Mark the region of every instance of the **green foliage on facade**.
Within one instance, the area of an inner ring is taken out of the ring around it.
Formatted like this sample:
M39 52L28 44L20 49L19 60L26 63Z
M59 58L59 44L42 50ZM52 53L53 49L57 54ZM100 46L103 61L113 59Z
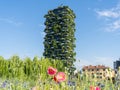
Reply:
M75 60L75 56L76 54L74 50L75 46L75 34L74 36L75 30L75 25L74 20L76 16L75 15L73 11L74 10L72 10L67 6L61 6L57 8L49 11L47 12L49 13L44 16L46 19L45 23L46 27L44 31L46 34L44 40L44 54L42 54L46 57L44 58L50 58L54 59L63 60L65 61L65 63L68 67L73 65L73 63Z

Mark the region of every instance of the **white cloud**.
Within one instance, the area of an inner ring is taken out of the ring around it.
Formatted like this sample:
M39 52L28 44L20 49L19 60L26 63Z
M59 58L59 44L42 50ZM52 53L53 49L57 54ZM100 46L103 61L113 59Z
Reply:
M110 32L120 31L120 20L117 20L113 22L106 25L105 30L105 31Z
M98 15L98 16L102 17L111 18L120 18L120 3L119 3L114 7L109 9L101 10L95 10Z
M105 25L103 26L105 31L108 32L117 32L117 34L120 30L120 3L119 3L114 7L109 9L101 10L96 10L97 15L101 18L104 18L105 22Z
M15 25L15 26L19 26L23 24L20 22L18 22L12 19L6 18L0 18L0 21L3 22Z
M120 12L115 11L115 12L111 10L105 10L101 11L96 11L97 14L101 17L116 18L120 17Z

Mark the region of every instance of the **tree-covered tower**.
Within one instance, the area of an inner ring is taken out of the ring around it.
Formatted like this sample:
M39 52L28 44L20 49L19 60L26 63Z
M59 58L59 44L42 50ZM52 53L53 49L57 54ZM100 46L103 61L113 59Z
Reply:
M48 14L45 15L46 21L45 20L45 25L46 27L44 31L46 34L44 40L44 54L42 54L46 57L44 58L50 58L62 60L65 60L66 64L72 66L74 61L75 61L75 55L76 55L74 50L75 48L75 25L74 20L76 16L75 15L73 11L74 10L72 10L67 6L61 6L57 8L52 10L48 11Z

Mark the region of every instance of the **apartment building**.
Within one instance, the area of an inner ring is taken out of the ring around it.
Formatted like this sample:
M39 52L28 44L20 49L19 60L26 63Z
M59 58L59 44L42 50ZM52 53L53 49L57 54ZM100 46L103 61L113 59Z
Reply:
M118 70L118 69L120 66L120 57L118 61L117 59L114 63L114 69L117 70Z
M103 65L96 65L98 66L88 65L90 66L85 66L82 68L83 72L85 72L88 76L95 77L98 79L105 79L106 75L106 70L110 68Z

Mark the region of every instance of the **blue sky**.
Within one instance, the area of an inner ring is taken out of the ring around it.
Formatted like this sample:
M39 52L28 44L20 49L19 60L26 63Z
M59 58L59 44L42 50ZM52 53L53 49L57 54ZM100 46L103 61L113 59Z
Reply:
M75 64L78 67L76 68L80 68L84 65L88 65L90 64L95 65L102 64L108 66L113 67L113 61L114 61L120 57L120 0L0 0L0 56L2 56L6 58L10 58L13 55L18 55L22 58L26 57L27 56L32 58L35 56L42 57L42 54L44 50L43 43L44 34L45 35L43 31L45 27L44 24L45 20L44 15L47 14L48 10L51 10L61 5L66 5L70 7L74 12L76 15L75 24L76 22L76 30L75 34L76 38L76 48L75 50L77 54L76 57L77 60ZM77 61L80 60L80 62Z

